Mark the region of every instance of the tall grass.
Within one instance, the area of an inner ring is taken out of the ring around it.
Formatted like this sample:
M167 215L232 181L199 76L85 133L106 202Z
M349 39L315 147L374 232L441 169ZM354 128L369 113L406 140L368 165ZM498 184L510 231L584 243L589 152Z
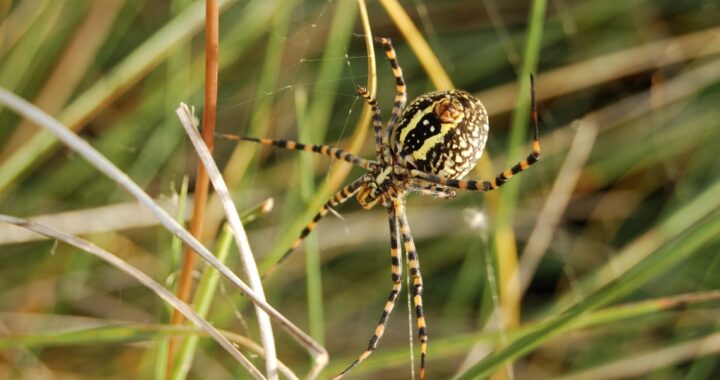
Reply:
M720 139L720 68L720 4L700 1L550 1L544 13L535 2L519 1L380 1L367 4L372 35L392 37L412 97L451 84L478 94L492 117L486 157L471 176L483 179L494 175L530 152L527 133L528 72L536 72L543 160L495 194L462 193L450 202L410 195L407 208L423 267L429 338L428 378L594 378L627 377L709 379L719 372L717 334L720 215L718 143ZM175 198L185 175L194 175L196 156L173 111L181 100L200 107L203 89L203 2L112 1L102 10L91 1L24 1L0 3L0 86L40 106L85 139L159 201ZM192 367L169 369L179 377L187 369L187 378L251 378L218 344L189 326L171 327L163 301L117 271L64 244L23 234L3 224L0 228L0 378L163 378L157 352L170 336L190 337L181 350ZM389 66L381 53L371 67L356 1L221 1L218 131L333 144L370 158L374 153L365 104L354 95L358 84L374 90L386 116L395 91ZM5 108L0 109L0 213L21 217L43 216L42 223L71 232L109 251L170 288L177 277L177 244L160 225L148 227L144 214L108 207L135 201L49 135ZM325 218L305 245L263 282L269 303L327 347L330 356L327 377L344 368L367 344L390 287L388 233L383 210L364 211L352 200ZM361 173L340 163L299 153L216 140L215 158L242 211L272 196L277 208L245 225L261 271L275 261L335 189ZM260 368L264 368L253 306L228 281L215 278L201 263L198 310ZM350 378L405 378L410 376L406 319L399 307L378 350ZM278 359L296 374L306 373L311 364L304 349L275 328ZM211 194L206 213L204 245L227 247L220 202ZM244 270L232 252L223 259L237 274ZM596 133L589 143L578 147L588 129ZM520 292L512 289L517 275Z

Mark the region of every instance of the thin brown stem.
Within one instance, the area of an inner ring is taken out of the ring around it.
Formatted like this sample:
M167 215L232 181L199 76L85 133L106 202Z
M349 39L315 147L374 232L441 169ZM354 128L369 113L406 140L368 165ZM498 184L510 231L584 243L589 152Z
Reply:
M206 33L205 37L206 49L206 61L204 105L202 134L204 142L212 153L214 145L214 139L216 119L217 97L219 34L219 8L216 0L206 0ZM190 233L197 238L201 237L209 186L208 172L200 161L197 167L197 172L194 197L193 212L190 227ZM183 262L176 295L184 302L189 302L192 285L192 276L197 258L192 248L186 245L184 249ZM175 311L171 318L171 324L180 324L184 321L183 315ZM173 340L170 345L168 365L171 364L175 344Z

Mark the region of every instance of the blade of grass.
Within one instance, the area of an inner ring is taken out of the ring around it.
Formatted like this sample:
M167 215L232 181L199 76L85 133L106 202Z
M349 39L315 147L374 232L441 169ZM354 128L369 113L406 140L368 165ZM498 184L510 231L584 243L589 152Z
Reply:
M193 308L202 318L206 318L216 290L220 278L219 273L210 267L206 267L203 271L193 298ZM187 337L181 341L178 347L168 379L173 380L184 380L187 376L192 364L194 354L199 338L197 335ZM232 231L226 224L218 238L215 250L218 261L225 264L232 242Z
M508 326L515 326L519 321L520 314L519 305L520 299L519 284L515 281L511 281L512 275L517 269L517 249L513 229L513 217L515 208L518 201L521 178L517 178L505 185L500 192L500 201L497 212L497 222L495 226L495 236L496 252L501 288L501 302ZM517 161L521 147L527 145L525 141L527 135L530 116L530 75L536 71L539 59L546 5L546 0L533 0L528 19L528 29L523 56L523 61L518 80L517 103L512 117L510 139L508 143L507 155L509 162L505 165L508 167Z
M547 322L543 323L512 339L507 347L497 352L491 354L464 373L457 377L458 380L485 378L495 371L508 360L519 358L558 334L566 330L585 313L589 312L605 305L646 283L650 278L668 270L673 266L695 253L711 242L717 242L720 235L720 212L715 212L699 222L690 229L683 231L681 235L654 251L642 262L637 264L621 277L613 280L580 302L572 306Z
M502 311L500 320L501 328L511 328L519 325L521 312L520 307L522 295L519 277L514 275L518 270L517 249L513 227L514 213L518 201L520 185L522 178L517 178L504 186L500 193L496 211L496 222L494 226L493 239L500 291L500 306ZM516 107L512 115L510 138L508 144L507 154L510 161L506 168L518 161L518 152L524 143L530 119L530 77L537 69L539 59L545 15L546 0L533 0L528 17L528 28L523 55L523 61L519 72L517 102ZM508 363L506 369L508 374L512 377L512 364ZM504 374L498 373L499 378L503 378Z
M148 90L162 89L162 99L159 106L152 102L153 95L147 96L142 105L134 114L139 116L143 121L139 124L146 125L149 129L145 134L145 143L138 153L135 161L127 170L128 175L134 179L139 185L144 186L154 178L171 157L185 137L183 132L177 128L175 116L165 112L157 113L157 107L167 110L173 109L177 104L189 97L193 87L200 86L201 76L190 74L198 71L192 70L194 56L192 52L192 45L179 46L167 59L165 78L163 85L156 87L150 85ZM173 0L170 7L173 16L176 16L189 6L192 0ZM151 117L154 115L161 116L157 125ZM129 124L135 124L131 120ZM194 58L199 60L199 56Z
M718 54L720 50L720 27L717 27L651 42L637 46L633 46L555 68L546 71L536 77L537 95L538 101L559 97L638 73ZM515 94L522 92L517 82L511 82L475 93L483 102L491 114L511 111L515 105ZM680 49L684 54L665 54L675 48ZM656 60L657 56L664 56L663 60ZM586 75L592 71L595 75ZM691 85L691 81L684 85Z
M629 243L608 262L591 275L576 285L588 293L600 289L613 281L626 276L626 270L620 271L617 268L631 268L645 261L656 251L667 245L671 241L675 239L701 220L720 208L720 185L720 180L716 180L689 203L684 204L650 229ZM565 294L557 300L545 314L549 313L553 314L568 306L574 297L570 294Z
M6 13L10 11L11 5L10 1L2 4L3 17L7 15L0 22L0 30L3 35L3 44L0 45L0 56L6 57L8 53L23 36L31 29L35 20L40 17L43 12L52 1L46 0L37 0L35 1L23 1L18 3L9 14Z
M720 301L720 291L689 293L618 305L587 313L575 321L564 332L569 333L585 329L589 331L595 327L610 326L614 324L620 324L647 317L655 317L660 313L673 311L682 312L691 306L711 302ZM499 343L502 333L498 331L485 331L438 338L434 340L434 359L451 359L459 355L464 355L474 346L481 344L490 347ZM407 352L405 347L400 347L375 353L374 359L357 368L357 374L365 374L380 370L386 370L390 367L404 365L407 359ZM549 320L544 320L537 322L531 322L507 333L508 338L512 340L527 333ZM343 363L354 360L349 356L334 361L328 368L330 372L342 370ZM669 314L663 324L673 324L677 319L677 315ZM649 323L647 329L657 329L658 325Z
M304 250L306 271L308 315L309 334L323 345L325 341L321 267L320 255L317 235L311 235L304 240ZM310 200L315 189L313 172L314 156L310 155L300 155L298 165L300 194L304 202ZM298 128L298 136L300 141L312 141L310 126L307 122L307 94L301 86L295 90L295 105Z
M555 233L561 220L562 215L567 207L582 170L589 156L596 138L598 130L597 125L581 125L578 130L561 168L556 176L556 179L541 211L536 220L535 226L529 236L521 257L520 265L514 275L519 277L521 297L527 290L535 272Z
M23 33L22 38L19 38L15 47L6 54L2 55L3 59L0 66L0 82L5 87L14 89L19 89L30 74L27 70L28 67L32 67L33 60L41 53L58 22L62 20L63 10L67 4L60 2L54 2L50 1L39 5L36 14L30 17L34 20L29 25L33 33ZM15 15L12 16L18 16L19 20L25 21L25 14ZM82 15L82 8L75 11ZM23 27L17 29L17 31L22 31ZM26 12L20 8L21 12Z
M439 90L448 90L454 88L452 81L446 72L442 64L434 53L422 34L414 24L408 15L397 0L380 0L380 4L385 8L386 12L406 39L418 60L424 68L434 85Z
M59 114L58 118L73 131L79 131L101 110L125 92L172 53L177 47L185 43L201 30L204 20L203 3L195 2L181 14L173 19L113 68L109 73L80 95ZM47 132L40 132L28 141L0 166L0 193L6 192L9 187L41 160L53 152L58 147L58 140ZM221 11L237 0L219 0Z
M720 332L699 338L691 339L678 343L664 346L644 352L637 353L630 357L625 357L581 371L575 372L565 376L555 377L556 380L610 379L635 378L646 376L655 371L667 367L683 363L720 352Z
M71 37L60 58L55 64L49 77L44 81L42 89L35 99L35 104L50 113L54 114L60 111L75 90L93 61L98 50L112 29L113 23L123 4L122 2L115 2L105 3L91 2L84 18ZM0 153L0 159L7 157L11 152L19 147L33 134L34 130L28 122L23 122L14 130L13 135L8 138Z
M89 318L83 318L83 323L92 323L91 327L75 327L71 329L60 327L56 330L43 331L34 333L16 333L6 336L0 335L0 348L5 349L15 347L43 348L57 346L75 346L104 344L139 343L176 336L191 337L208 337L209 335L202 330L192 326L155 325L145 324L121 324L109 323L104 319L93 323L88 321ZM256 343L246 337L227 331L219 330L222 335L233 344L244 348L260 356L264 355L261 347ZM279 368L282 374L292 380L294 375L286 365L279 361ZM27 321L28 314L21 314L16 317ZM42 319L42 317L34 313L33 317ZM65 316L61 319L73 319Z
M175 50L168 60L167 70L170 80L160 80L161 84L149 85L147 93L137 110L117 124L113 129L128 129L144 126L145 129L134 133L149 137L129 144L143 147L126 173L144 188L160 168L166 168L172 161L173 155L181 142L186 140L184 132L178 128L176 119L169 114L156 111L160 109L171 109L184 100L195 97L197 92L201 89L203 76L193 75L203 70L204 55L190 56L188 51L189 64L177 56L190 47L183 45ZM277 2L272 2L265 0L255 0L243 8L242 16L222 29L220 65L221 72L232 68L266 31L266 26L279 6ZM69 193L86 182L95 174L86 166L73 167L71 162L46 178L49 187L60 188ZM216 197L212 193L206 211L206 225L203 239L207 236L214 237L224 217ZM106 132L101 135L98 141L106 139L112 144L121 144ZM109 197L110 201L122 198L122 190L116 190L114 195ZM210 221L214 221L213 228L208 227ZM226 173L233 171L228 166Z
M166 380L169 366L170 344L170 339L164 339L159 342L157 351L154 356L154 378L157 380ZM173 269L179 267L182 250L182 242L176 237L172 235L171 240L169 254L169 260L167 273L170 273L169 278L174 278ZM180 193L178 199L178 209L176 215L176 222L184 226L186 211L189 179L188 176L184 176L181 186ZM168 310L163 316L163 320L169 319L172 314L172 310ZM206 315L200 315L204 318ZM174 284L173 280L170 284Z

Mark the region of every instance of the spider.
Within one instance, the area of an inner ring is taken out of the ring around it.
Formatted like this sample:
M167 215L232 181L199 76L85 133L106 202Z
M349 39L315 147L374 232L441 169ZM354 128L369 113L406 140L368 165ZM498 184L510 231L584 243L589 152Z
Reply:
M474 168L485 147L489 129L487 112L479 100L467 92L460 90L438 91L422 95L405 107L407 96L405 82L391 40L387 38L375 38L383 47L395 79L396 95L390 118L384 129L380 110L375 99L370 96L365 88L359 87L356 91L372 109L377 160L364 159L332 146L308 144L287 140L246 137L229 134L218 134L219 137L235 140L249 141L294 150L313 152L345 161L367 170L365 174L339 191L325 203L278 262L282 262L310 233L330 209L343 203L354 196L363 208L370 209L379 203L387 210L390 233L391 279L392 287L379 321L365 351L334 379L339 379L373 353L382 337L401 290L400 244L402 239L407 264L412 281L412 296L416 317L416 326L420 344L420 363L419 378L424 380L427 354L427 331L422 299L423 285L418 255L410 230L405 209L405 197L408 192L417 192L438 198L453 198L456 194L455 189L484 192L499 188L513 176L526 169L539 160L540 151L534 81L531 75L531 126L533 130L532 151L526 158L490 181L465 180L461 179Z

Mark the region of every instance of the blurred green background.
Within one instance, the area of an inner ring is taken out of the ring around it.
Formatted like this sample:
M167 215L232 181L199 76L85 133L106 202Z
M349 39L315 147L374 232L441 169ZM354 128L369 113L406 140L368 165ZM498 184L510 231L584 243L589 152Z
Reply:
M720 377L718 318L720 212L720 1L549 0L539 48L536 89L541 119L542 161L512 181L510 196L461 193L453 201L410 195L407 211L422 263L425 285L424 299L430 334L428 376L433 380L456 376L528 379L557 378L711 379ZM0 5L0 85L29 100L75 130L160 201L177 205L185 175L193 192L196 156L173 111L182 100L201 111L204 73L203 3L186 0L145 1L135 0L1 0ZM0 379L103 379L157 378L158 351L168 336L168 310L161 300L122 273L66 245L30 237L0 225ZM367 83L367 54L356 1L222 0L218 131L348 147L364 104L354 89ZM0 213L24 217L39 216L118 255L172 289L179 270L178 244L125 193L77 156L7 109L0 108ZM389 240L384 209L363 210L353 199L327 216L304 246L264 281L270 304L326 345L331 357L327 377L345 368L366 346L390 289ZM524 130L510 143L510 126L517 96L531 5L529 1L453 1L405 0L401 3L457 88L476 93L492 116L487 158L470 177L486 179L523 158L531 149ZM316 210L306 207L337 163L323 157L218 139L214 156L233 190L237 208L244 211L272 196L275 209L246 224L252 249L263 268L285 249ZM377 352L348 377L362 379L410 378L408 311L403 294ZM411 98L436 88L395 23L399 16L373 0L367 4L373 35L393 38ZM207 317L215 326L258 340L252 306L222 280ZM197 379L249 378L242 368L209 339L201 339L187 377ZM300 375L310 366L307 354L285 334L276 329L280 359ZM394 95L394 80L381 48L377 50L378 101L387 118ZM515 256L517 250L518 289L507 289L498 262ZM204 242L213 248L223 215L211 202ZM502 217L509 216L511 250L502 243ZM370 133L359 155L370 158L375 154ZM504 355L516 359L512 368L499 364ZM234 253L227 263L241 273ZM345 183L363 173L354 169Z

